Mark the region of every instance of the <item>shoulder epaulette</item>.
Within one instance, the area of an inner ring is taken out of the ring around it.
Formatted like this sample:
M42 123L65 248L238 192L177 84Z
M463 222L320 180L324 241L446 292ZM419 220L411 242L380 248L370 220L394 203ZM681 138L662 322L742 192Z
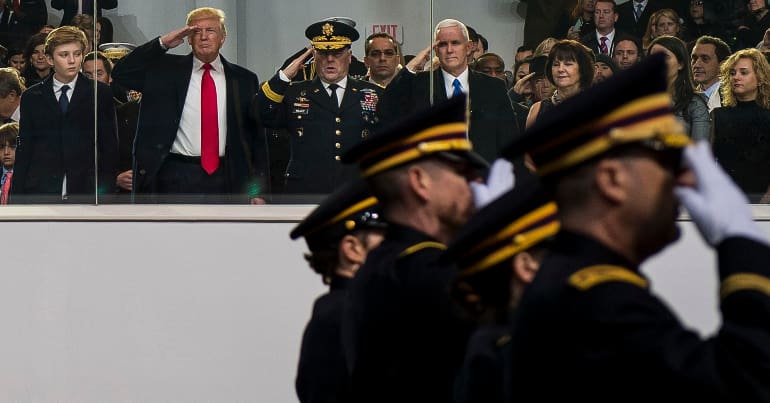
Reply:
M268 82L265 82L262 86L262 90L266 97L270 100L276 103L282 103L284 96L277 93L272 90Z
M751 290L760 292L770 296L770 278L760 275L752 273L737 273L729 276L723 280L720 289L720 298L723 299L735 292L743 290Z
M648 288L648 282L643 277L631 270L620 266L606 265L597 265L581 269L571 275L568 279L568 283L581 291L585 291L597 285L609 282L621 282L633 284L641 288Z
M437 249L445 250L447 248L445 244L439 242L429 241L418 243L407 248L399 254L399 258L407 256L415 253L424 249L432 248Z

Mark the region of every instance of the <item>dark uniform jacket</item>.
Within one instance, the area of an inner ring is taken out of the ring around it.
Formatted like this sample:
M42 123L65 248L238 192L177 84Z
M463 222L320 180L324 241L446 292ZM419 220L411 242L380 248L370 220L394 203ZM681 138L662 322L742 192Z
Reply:
M501 149L509 143L517 133L513 110L503 81L469 69L468 82L468 90L471 116L469 127L469 139L473 145L474 151L489 161L494 160ZM386 122L430 107L429 83L430 77L428 72L414 74L403 68L396 76L386 89L381 103L380 112L381 119ZM447 99L443 76L440 70L433 72L435 102L439 102Z
M14 172L11 188L11 203L34 202L62 202L62 184L66 174L68 202L93 203L97 189L95 182L95 170L98 174L98 190L101 195L108 195L114 192L118 161L118 141L116 127L115 109L110 90L107 85L98 82L98 129L96 145L94 139L94 83L80 72L70 100L66 114L62 113L53 88L53 75L23 93L20 108L20 128ZM95 162L94 149L98 152L98 171Z
M133 51L116 63L112 76L117 83L127 88L143 92L134 147L133 189L135 193L154 193L156 175L165 161L176 138L193 67L193 55L175 55L166 53L156 37ZM268 180L268 164L266 140L262 132L257 130L256 120L250 115L251 99L258 90L259 82L256 74L240 66L230 63L221 56L227 87L227 119L226 152L219 169L226 169L228 193L243 196L244 203L256 193L265 193Z
M329 292L316 300L313 309L312 317L306 327L303 338L296 381L296 392L301 403L342 402L350 402L349 379L344 357L341 334L343 309L347 296L347 290L350 280L345 278L335 277L332 281Z
M439 265L438 259L445 246L425 234L410 228L390 223L385 238L379 247L370 252L364 265L357 273L353 281L344 331L346 354L351 370L353 402L451 402L453 383L462 362L466 343L471 330L470 322L460 316L458 307L449 299L449 286L457 271L454 267Z
M518 402L649 402L665 400L675 402L770 402L770 247L744 238L727 238L717 248L721 294L722 326L716 335L705 340L693 331L686 329L670 309L650 291L648 282L634 265L591 238L566 231L558 235L556 243L544 260L534 281L527 289L517 310L512 343L513 386Z
M61 24L61 26L70 24L72 20L77 13L78 9L78 0L51 0L51 8L58 10L63 10L63 14ZM99 0L97 3L97 17L101 17L103 9L115 9L118 5L118 0ZM83 14L93 15L93 8L89 8L86 4Z
M510 352L511 324L490 324L479 327L472 335L469 340L464 363L458 376L455 388L455 403L502 403L514 401L512 392L505 389L509 384L508 380L511 374Z
M319 78L290 84L282 81L277 73L263 88L256 98L264 126L276 129L285 128L289 137L291 154L285 174L285 189L286 193L325 194L358 175L355 165L344 165L340 162L341 154L367 137L372 131L379 120L377 112L381 88L373 84L348 77L345 92L339 107L333 103Z

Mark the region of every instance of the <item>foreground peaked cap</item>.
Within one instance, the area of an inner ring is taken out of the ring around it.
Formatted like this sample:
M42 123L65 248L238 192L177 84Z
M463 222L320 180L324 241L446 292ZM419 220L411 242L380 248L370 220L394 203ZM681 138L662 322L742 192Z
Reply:
M303 236L311 249L317 247L326 247L338 243L344 235L360 229L384 228L385 226L377 199L371 195L365 182L361 178L346 183L324 199L310 214L291 231L290 236L292 240Z
M469 276L493 268L506 261L510 268L510 260L514 255L553 237L558 231L560 226L557 216L557 207L535 177L527 176L518 181L514 188L480 210L468 221L441 256L442 261L456 264L462 277Z
M480 168L486 168L487 162L480 156L472 151L472 146L467 137L467 126L466 95L456 95L448 100L437 104L432 107L398 120L369 136L363 141L343 154L342 161L348 163L358 163L363 176L368 177L428 156L436 156L454 160L461 158Z
M620 72L572 97L550 110L529 129L501 152L505 158L512 159L526 153L530 156L539 176L546 176L560 172L579 164L620 145L636 142L654 140L672 148L681 148L690 143L682 125L672 113L671 98L667 92L666 66L663 54L655 54L628 70Z

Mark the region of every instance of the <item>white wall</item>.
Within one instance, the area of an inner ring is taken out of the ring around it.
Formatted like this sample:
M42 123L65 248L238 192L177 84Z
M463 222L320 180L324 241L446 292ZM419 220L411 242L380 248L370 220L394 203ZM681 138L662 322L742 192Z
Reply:
M277 207L135 206L19 207L0 208L0 221L5 238L0 263L0 317L4 326L0 350L0 402L159 402L295 402L293 385L301 335L315 297L324 291L323 285L302 259L305 244L288 240L288 232L311 208L304 205L288 210ZM669 302L685 323L703 334L712 334L719 324L716 275L713 253L704 246L690 222L683 222L684 238L642 267L651 277L653 289ZM770 233L770 222L762 221L765 231ZM762 206L763 218L770 208Z

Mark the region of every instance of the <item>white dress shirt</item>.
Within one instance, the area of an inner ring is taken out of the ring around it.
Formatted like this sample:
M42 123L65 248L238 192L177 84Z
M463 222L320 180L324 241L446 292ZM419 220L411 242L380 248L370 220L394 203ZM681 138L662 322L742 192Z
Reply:
M336 90L338 103L338 107L341 106L342 100L344 95L348 80L347 76L335 84L339 85ZM320 80L325 89L328 95L331 97L331 91L329 88L330 84L325 82L326 81Z
M187 92L176 138L171 148L171 152L187 156L201 157L201 87L204 70L203 62L194 57L191 76ZM225 155L227 128L227 86L221 58L219 56L211 63L212 67L210 73L216 87L217 100L219 153L220 157Z
M453 83L455 79L459 80L463 93L467 94L469 93L468 72L467 66L466 68L461 74L456 77L442 69L441 71L443 78L445 86L446 95L449 100L451 98L454 91Z

